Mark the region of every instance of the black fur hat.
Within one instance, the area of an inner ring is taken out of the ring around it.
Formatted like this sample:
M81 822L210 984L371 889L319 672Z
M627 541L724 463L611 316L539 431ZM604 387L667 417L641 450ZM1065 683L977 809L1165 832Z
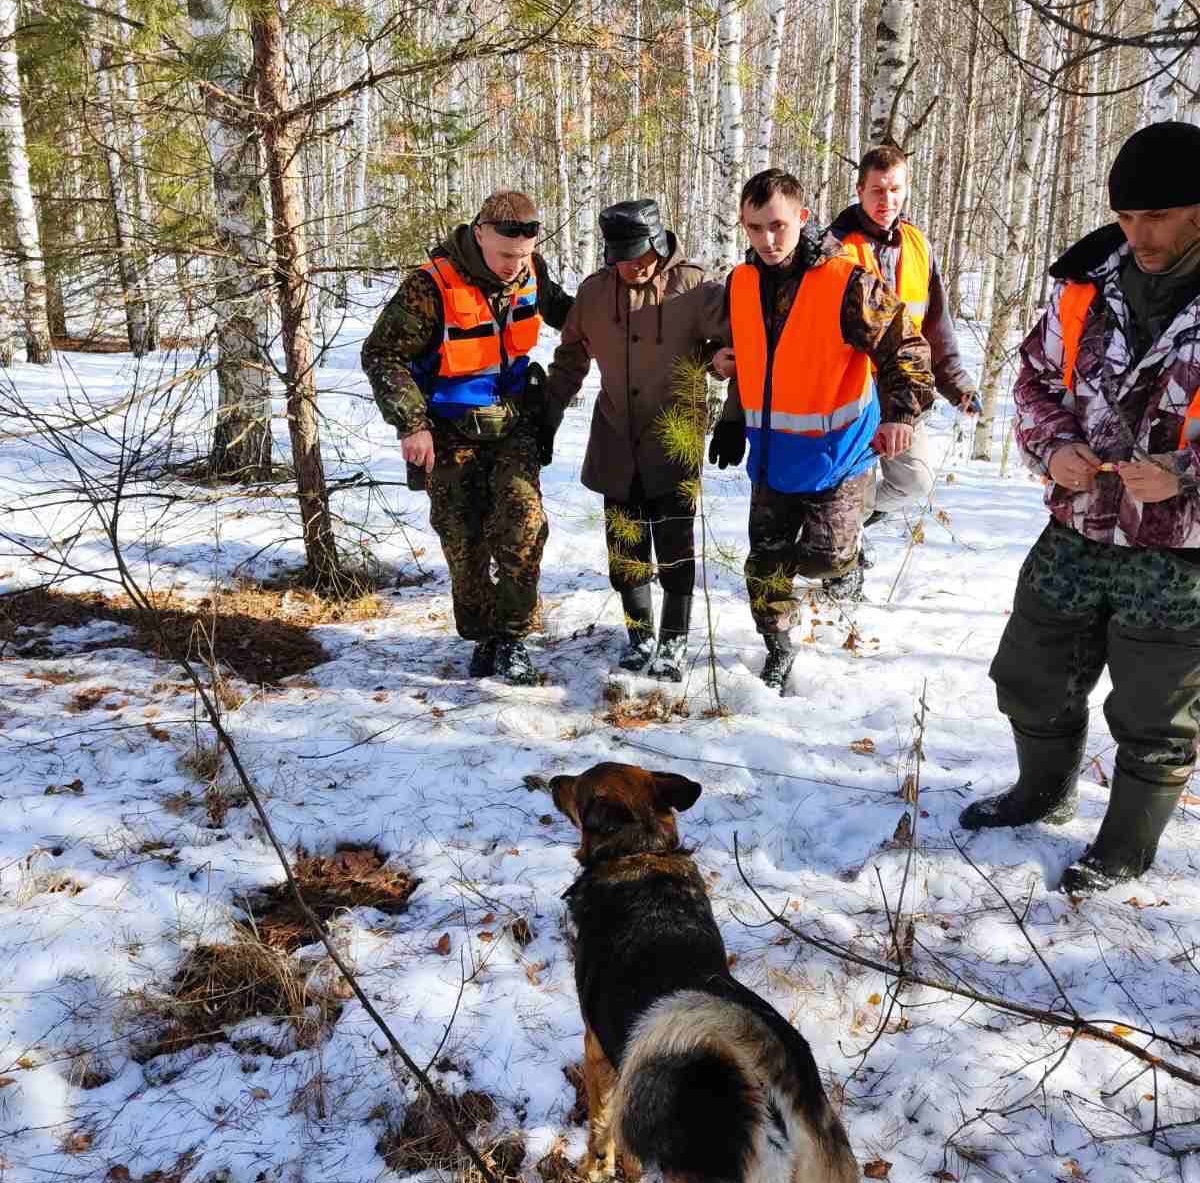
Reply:
M660 259L666 259L670 253L668 235L662 224L659 207L654 199L639 199L617 203L601 211L599 220L605 246L605 261L608 265L636 259L653 249Z

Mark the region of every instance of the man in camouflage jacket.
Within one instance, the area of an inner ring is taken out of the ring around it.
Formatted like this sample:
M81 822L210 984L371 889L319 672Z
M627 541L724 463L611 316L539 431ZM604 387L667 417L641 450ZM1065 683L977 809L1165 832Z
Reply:
M384 419L397 430L406 462L427 472L431 524L440 539L450 575L455 622L459 636L476 642L470 665L472 677L495 674L518 684L531 684L538 679L522 640L534 628L541 557L548 532L541 496L539 469L548 460L553 439L544 432L545 411L522 388L528 362L503 357L499 394L489 406L443 407L432 397L446 335L443 295L428 268L410 271L378 319L363 348L361 361ZM504 190L488 198L473 223L460 225L432 253L432 261L449 260L458 274L485 296L497 327L506 325L515 291L535 279L537 312L553 329L563 327L573 299L549 278L544 260L532 251L539 230L535 206L526 195Z
M1061 887L1071 895L1086 895L1140 875L1153 863L1160 837L1194 766L1200 687L1200 243L1200 127L1164 122L1139 130L1120 150L1109 176L1109 196L1119 221L1077 242L1050 270L1059 282L1048 310L1024 342L1015 392L1017 441L1029 465L1046 480L1046 503L1052 516L1021 569L1010 619L991 668L1000 708L1011 720L1020 776L1008 792L969 805L960 819L967 828L1068 821L1075 813L1075 783L1087 735L1089 695L1107 663L1113 687L1103 707L1117 750L1108 807L1095 842L1063 874Z

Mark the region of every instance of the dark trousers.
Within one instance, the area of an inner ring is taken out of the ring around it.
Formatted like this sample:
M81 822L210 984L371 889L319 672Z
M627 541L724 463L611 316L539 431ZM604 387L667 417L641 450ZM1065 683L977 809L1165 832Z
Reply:
M611 586L620 593L649 583L656 573L664 592L691 596L695 581L694 505L678 492L652 498L644 497L639 480L635 478L630 500L624 503L605 497L605 524Z
M875 474L869 470L820 493L782 493L760 484L753 489L749 519L750 551L744 567L752 613L760 633L785 632L798 622L800 605L795 596L794 580L797 575L812 579L839 577L853 568L857 559L865 491Z
M447 424L435 424L435 465L427 480L431 524L439 537L449 570L455 622L459 636L475 641L491 636L519 638L531 631L536 617L541 558L549 529L542 505L538 445L532 430L521 424L502 440L468 441ZM497 570L494 581L490 570L494 561Z
M1089 541L1070 528L1051 522L1028 555L1019 576L1012 612L991 667L999 707L1017 729L1038 736L1075 735L1087 727L1088 698L1106 663L1114 686L1103 707L1116 745L1118 767L1148 782L1179 783L1193 767L1200 726L1200 567L1165 550L1123 547Z

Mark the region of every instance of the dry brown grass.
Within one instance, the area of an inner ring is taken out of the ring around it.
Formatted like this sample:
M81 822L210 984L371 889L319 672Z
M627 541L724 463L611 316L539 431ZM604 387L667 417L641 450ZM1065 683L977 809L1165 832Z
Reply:
M611 682L605 687L604 698L608 705L608 709L603 716L604 722L619 729L635 729L658 723L670 722L674 719L690 717L690 709L684 697L672 699L661 689L656 689L644 697L629 696L618 683Z
M403 869L385 866L387 856L379 850L344 844L331 856L320 856L300 851L291 868L305 900L322 920L327 920L339 911L359 907L372 907L389 914L398 914L404 910L419 881ZM286 882L265 889L252 898L250 906L256 930L265 944L289 951L316 939Z
M156 1041L139 1051L139 1061L198 1044L224 1040L228 1029L254 1016L290 1019L300 1046L313 1046L341 1009L335 1001L307 986L306 973L285 954L266 945L249 930L238 927L231 943L199 945L188 954L173 978L169 995L142 998L142 1008L164 1020L166 1029Z
M426 1170L449 1171L465 1178L476 1174L447 1123L423 1093L407 1107L400 1129L389 1129L375 1147L391 1170L404 1174ZM506 1180L517 1177L525 1157L524 1141L519 1133L496 1137L493 1128L498 1112L495 1101L486 1093L470 1090L459 1095L439 1094L457 1122L498 1177Z

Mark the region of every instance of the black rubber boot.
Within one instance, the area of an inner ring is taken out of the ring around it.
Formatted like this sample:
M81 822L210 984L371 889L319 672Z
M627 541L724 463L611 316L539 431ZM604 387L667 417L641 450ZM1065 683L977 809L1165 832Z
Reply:
M822 579L822 590L830 600L842 603L860 603L864 598L863 590L865 577L864 572L866 567L871 566L861 546L854 565L846 574L839 577Z
M1060 883L1060 890L1071 896L1086 896L1137 878L1152 865L1160 838L1187 783L1187 770L1179 770L1181 775L1164 783L1146 780L1120 768L1118 763L1111 788L1108 806L1098 836L1083 855L1066 869Z
M655 654L655 640L651 584L648 583L620 593L629 639L618 660L620 668L635 672L641 671Z
M514 685L523 686L539 685L540 679L527 650L522 640L515 638L502 638L497 641L495 656L494 675Z
M782 693L796 656L791 644L789 635L785 631L763 634L768 654L760 676L765 685Z
M497 639L493 637L478 641L475 645L471 657L468 670L469 676L476 678L488 677L494 675Z
M1040 821L1062 825L1074 816L1077 803L1076 779L1084 753L1086 731L1061 736L1039 737L1022 732L1014 726L1013 733L1019 774L1017 782L1005 792L971 803L960 814L960 825L967 829L1020 826Z
M657 648L646 670L651 677L677 683L682 682L693 596L667 592L664 596L660 620L659 636Z

